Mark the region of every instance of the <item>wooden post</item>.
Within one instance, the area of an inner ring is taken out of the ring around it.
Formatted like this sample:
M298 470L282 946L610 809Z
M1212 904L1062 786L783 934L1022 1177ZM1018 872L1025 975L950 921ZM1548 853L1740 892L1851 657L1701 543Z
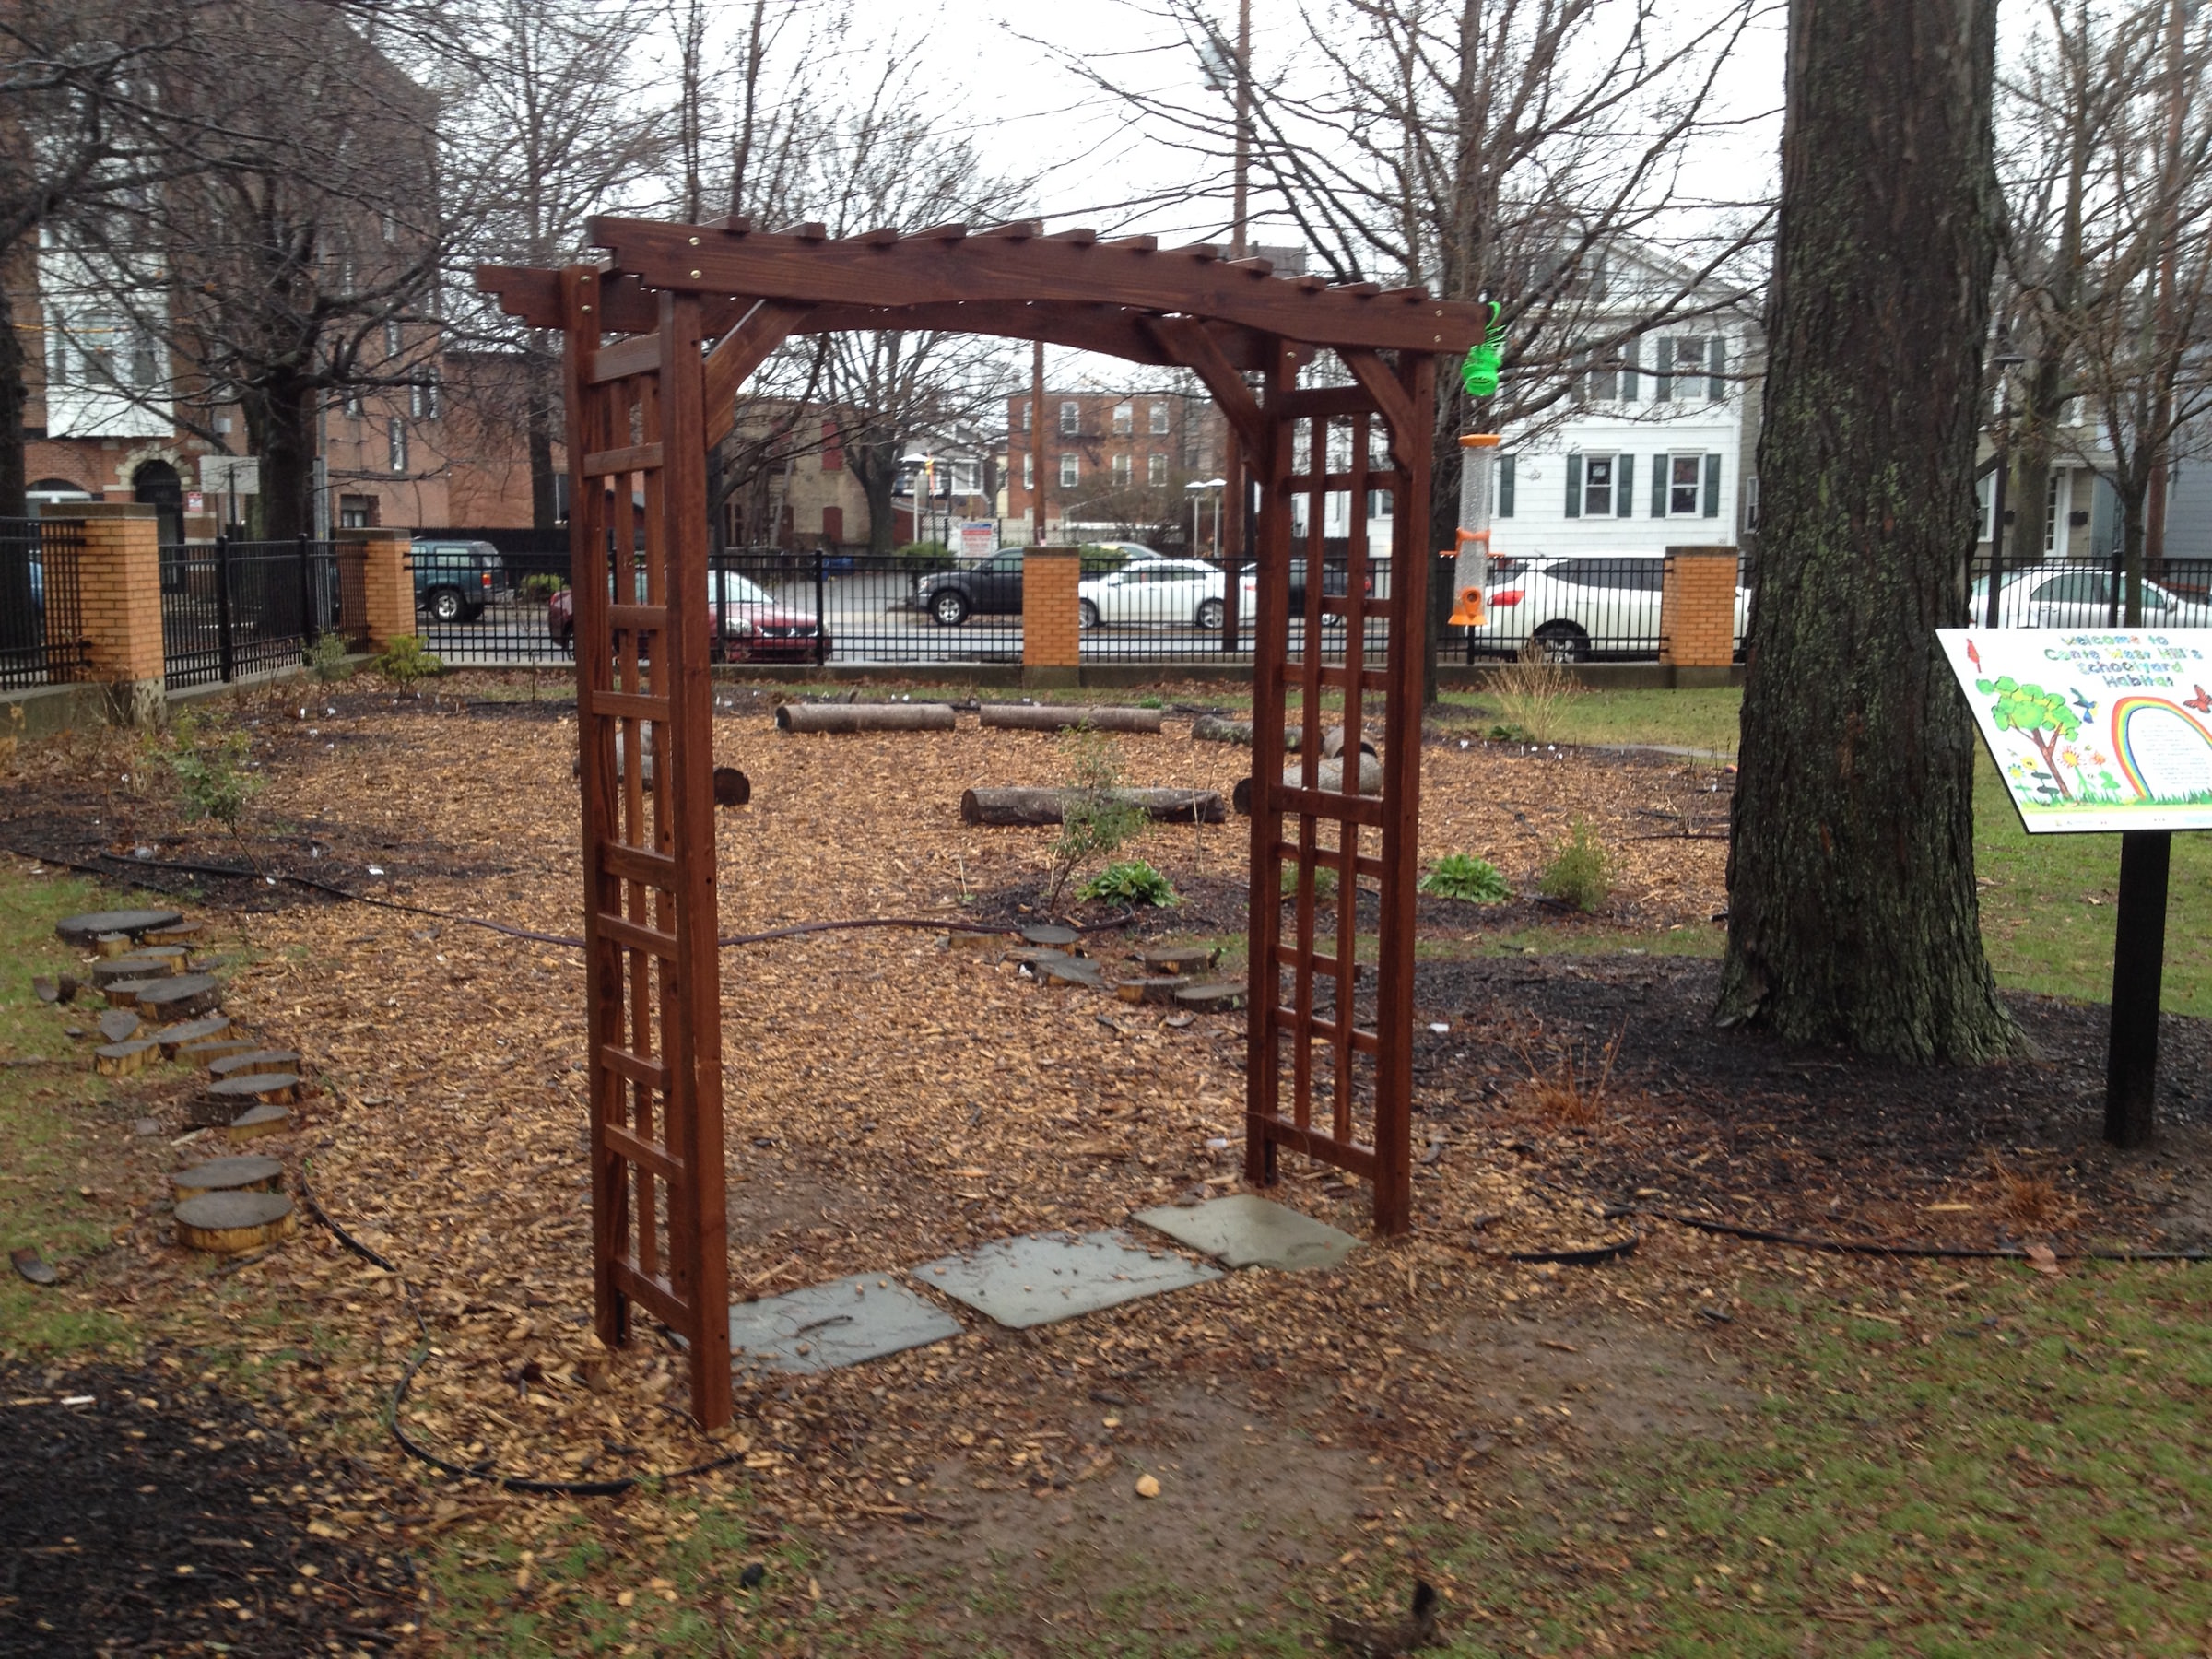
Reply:
M2153 1134L2159 1053L2159 1029L2171 834L2161 830L2123 832L2110 1020L2104 1138L2117 1147L2135 1148L2147 1145Z

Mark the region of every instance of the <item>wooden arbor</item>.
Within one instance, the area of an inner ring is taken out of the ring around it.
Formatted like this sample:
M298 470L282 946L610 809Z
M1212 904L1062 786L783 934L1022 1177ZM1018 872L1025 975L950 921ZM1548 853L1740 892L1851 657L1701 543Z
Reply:
M1479 339L1484 312L1406 288L1276 277L1266 261L1014 225L971 234L962 226L830 241L818 225L768 235L739 220L710 227L602 218L591 232L610 267L480 268L477 284L530 325L564 331L585 884L594 1281L598 1335L620 1343L635 1301L688 1341L693 1415L714 1427L731 1413L707 615L705 453L732 429L738 387L791 335L870 328L969 332L1049 342L1196 373L1232 431L1230 512L1240 513L1249 478L1260 491L1246 1173L1266 1183L1283 1146L1372 1180L1377 1231L1401 1233L1410 1223L1410 1039L1420 715L1435 360ZM1381 738L1384 781L1379 796L1322 787L1323 699L1337 698L1354 780L1361 740ZM1381 886L1381 924L1371 1014L1356 995L1354 910L1361 877ZM1291 558L1322 571L1329 496L1353 502L1342 578L1305 582L1301 615L1289 611ZM1385 493L1393 504L1387 566L1358 506ZM1299 764L1284 773L1284 719L1290 689L1300 691ZM1300 383L1324 348L1343 369L1326 385Z

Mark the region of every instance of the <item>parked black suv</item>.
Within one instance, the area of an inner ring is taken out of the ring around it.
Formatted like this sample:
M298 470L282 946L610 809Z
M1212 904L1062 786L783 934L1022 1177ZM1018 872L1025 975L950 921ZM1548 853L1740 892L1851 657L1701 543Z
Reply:
M926 576L917 584L914 604L941 626L951 627L964 623L971 615L1016 614L1022 612L1022 550L1012 548L991 556L976 563Z
M411 549L418 607L441 624L477 620L493 599L506 596L511 585L502 556L492 544L483 541L416 541Z

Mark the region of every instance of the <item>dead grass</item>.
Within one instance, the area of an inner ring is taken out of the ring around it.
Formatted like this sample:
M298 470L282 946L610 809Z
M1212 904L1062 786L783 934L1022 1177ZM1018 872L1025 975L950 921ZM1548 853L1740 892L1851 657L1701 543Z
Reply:
M1593 1059L1585 1046L1570 1043L1546 1066L1524 1045L1521 1054L1531 1074L1522 1091L1530 1107L1547 1121L1561 1127L1584 1128L1596 1125L1605 1115L1615 1063L1626 1027L1622 1028Z
M1997 1215L2019 1226L2030 1228L2050 1228L2065 1219L2073 1211L2051 1179L2013 1169L1993 1151L1991 1159L1999 1192L1993 1208Z
M1500 708L1503 724L1533 742L1550 742L1557 736L1561 708L1577 692L1565 665L1548 657L1534 641L1524 647L1519 657L1496 672L1487 688Z

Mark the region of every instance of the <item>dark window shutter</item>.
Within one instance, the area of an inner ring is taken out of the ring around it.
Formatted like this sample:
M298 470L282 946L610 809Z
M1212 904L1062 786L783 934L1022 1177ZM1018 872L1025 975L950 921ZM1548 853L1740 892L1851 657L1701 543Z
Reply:
M1726 347L1724 337L1715 335L1708 343L1708 360L1707 397L1710 401L1720 402L1725 398Z
M1720 508L1721 457L1716 453L1708 453L1704 458L1703 517L1718 518Z
M1620 400L1624 402L1634 402L1637 397L1637 382L1640 356L1640 341L1630 339L1621 351Z
M1566 457L1566 498L1565 512L1568 518L1581 517L1582 505L1583 463L1581 455L1571 453Z
M1670 372L1673 351L1673 341L1666 337L1659 337L1654 342L1654 382L1653 401L1663 403L1668 401L1672 395L1672 385Z
M1653 456L1653 471L1650 493L1650 516L1664 519L1667 516L1669 505L1669 457L1664 453Z
M1507 454L1498 457L1497 465L1495 517L1505 518L1514 517L1515 486L1515 456Z
M1616 514L1620 517L1630 517L1632 513L1634 456L1623 452L1616 457Z

